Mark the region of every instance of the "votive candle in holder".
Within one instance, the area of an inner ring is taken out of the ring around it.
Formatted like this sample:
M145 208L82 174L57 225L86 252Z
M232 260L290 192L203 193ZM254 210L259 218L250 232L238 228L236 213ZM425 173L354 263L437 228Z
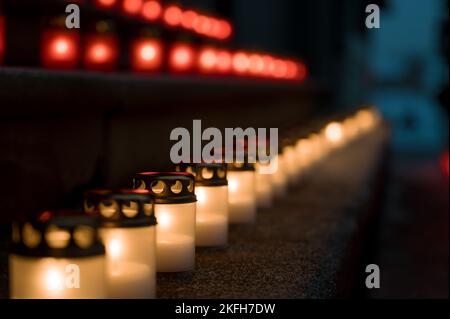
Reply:
M153 200L149 192L145 190L92 190L85 193L85 199L84 204L86 213L100 217L100 235L106 247L106 257L107 293L109 298L119 299L150 299L155 297L156 291L156 223L153 206Z
M155 203L155 215L158 221L157 230L157 272L180 272L193 271L195 268L195 242L196 220L196 208L195 183L194 176L188 173L172 172L145 172L134 175L134 187L138 189L146 189L151 193Z
M266 208L270 207L273 202L273 191L272 174L264 173L268 170L263 169L270 164L265 162L258 161L255 165L255 189L256 195L257 207Z
M229 210L229 222L233 224L250 224L255 222L256 218L256 195L255 184L256 180L255 175L255 168L253 164L249 163L230 163L228 166L228 196Z
M272 174L271 173L271 178L273 190L275 197L283 197L287 192L288 181L286 172L285 163L282 152L280 151L276 157L275 156L274 161L276 161L276 167L277 167L276 171Z
M177 165L176 170L190 173L195 176L195 193L197 198L196 219L196 246L201 247L219 247L226 246L228 242L228 192L227 169L226 164L214 163L195 163L191 164L181 164Z
M12 248L9 258L10 297L18 299L91 299L106 298L105 266L105 249L98 237L98 224L96 219L88 216L77 216L70 212L44 212L36 218L14 221L12 229Z

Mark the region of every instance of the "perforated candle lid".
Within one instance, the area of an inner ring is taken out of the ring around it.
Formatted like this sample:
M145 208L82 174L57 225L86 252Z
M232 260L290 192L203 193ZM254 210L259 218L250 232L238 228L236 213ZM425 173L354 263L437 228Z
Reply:
M155 204L170 204L189 203L196 202L195 189L195 179L192 174L184 172L143 172L135 175L133 180L134 188L149 191L155 200Z
M130 190L103 190L90 190L85 193L84 204L85 212L91 215L99 216L102 227L142 227L156 225L156 219L154 215L154 201L149 191L136 189Z
M186 172L191 174L195 176L195 182L196 186L224 186L228 185L227 178L227 168L226 164L222 163L181 163L176 165L176 172Z
M106 252L98 236L98 219L90 216L82 215L78 212L62 211L46 211L33 218L25 218L13 222L12 229L12 253L18 255L34 257L52 257L59 258L86 257L102 255Z

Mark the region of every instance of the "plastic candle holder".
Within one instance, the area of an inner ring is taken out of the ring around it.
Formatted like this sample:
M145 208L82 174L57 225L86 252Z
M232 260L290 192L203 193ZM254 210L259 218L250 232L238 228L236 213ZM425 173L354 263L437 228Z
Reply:
M176 167L176 171L182 171L190 173L195 176L195 191L197 199L196 220L196 246L209 247L225 246L228 242L228 192L227 169L225 164L213 163L209 164L205 163L199 164L181 164Z
M148 172L135 174L134 181L134 187L140 189L146 189L152 194L155 204L155 215L158 221L157 230L157 272L178 272L193 271L195 268L195 242L196 220L196 207L195 184L194 176L188 173L172 172L168 173Z
M9 258L10 298L40 299L69 299L106 298L105 263L105 249L98 237L97 220L88 216L62 216L70 213L45 212L35 219L18 221L13 223L12 232L12 249Z
M228 175L229 201L228 199L229 207L229 222L233 224L250 224L255 222L256 218L256 209L255 168L253 164L249 163L230 163L228 166Z
M142 190L122 190L118 191L102 190L93 190L85 193L85 212L99 216L101 221L100 235L106 247L107 263L106 267L107 283L108 298L118 298L147 299L155 297L156 277L156 221L153 208L153 201L148 191Z

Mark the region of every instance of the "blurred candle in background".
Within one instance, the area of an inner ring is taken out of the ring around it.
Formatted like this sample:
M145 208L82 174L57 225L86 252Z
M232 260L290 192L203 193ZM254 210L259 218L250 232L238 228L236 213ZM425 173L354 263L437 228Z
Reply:
M66 69L73 69L78 66L80 51L80 36L78 31L67 30L63 29L48 29L43 31L41 39L41 62L43 66L47 68Z
M101 223L100 234L106 248L107 263L106 267L107 281L107 292L109 298L131 299L147 299L154 298L156 293L156 221L153 208L153 200L149 192L145 190L121 190L117 191L105 190L92 190L85 193L85 211L89 214L100 217Z
M162 6L160 2L155 0L145 0L142 6L142 16L145 20L150 21L155 21L159 20L162 14Z
M136 15L140 13L142 8L143 2L143 0L122 0L122 10L125 14L132 15Z
M196 220L196 246L203 247L218 247L227 245L228 241L228 192L227 171L226 164L212 163L201 163L197 164L178 164L176 170L190 173L195 176L195 191L197 199Z
M188 44L182 43L174 44L170 50L169 57L169 66L172 71L177 72L184 72L192 70L194 66L195 58L195 53L193 48Z
M130 59L131 59L130 63L133 70L139 72L149 72L157 70L161 68L163 55L161 42L157 39L153 38L140 38L133 41L131 45Z
M76 216L71 212L43 212L37 219L14 221L12 231L12 249L9 260L10 297L18 299L90 299L106 298L105 263L105 250L103 244L98 240L97 220L88 216Z
M329 145L333 148L339 147L343 145L344 143L344 135L343 128L340 122L335 121L330 123L325 127L324 132L325 137L328 142L328 146Z
M279 154L273 159L275 160L277 169L275 173L271 174L271 179L273 187L273 192L276 198L277 197L281 197L285 195L287 191L288 182L284 160L283 155L280 150Z
M84 65L86 69L94 70L109 71L115 69L117 63L119 51L118 44L118 39L112 31L112 27L107 21L100 21L95 24L96 32L85 36Z
M229 222L233 224L243 224L254 223L256 219L256 205L255 172L254 164L249 163L230 163L228 166L228 187L229 193L228 197L229 207Z
M170 173L146 172L134 175L134 187L140 189L145 189L150 191L155 202L155 214L158 223L157 228L157 272L176 272L193 271L195 268L195 247L196 213L195 181L193 174L176 172Z

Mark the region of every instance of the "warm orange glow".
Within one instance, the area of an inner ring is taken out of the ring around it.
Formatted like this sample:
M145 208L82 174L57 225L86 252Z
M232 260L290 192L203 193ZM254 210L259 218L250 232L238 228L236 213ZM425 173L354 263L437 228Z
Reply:
M199 68L203 71L212 71L215 67L217 63L217 52L213 49L207 48L209 49L204 49L200 52L199 59Z
M162 48L161 44L157 40L149 39L140 39L133 42L132 47L131 62L132 68L136 71L151 71L160 68L162 61Z
M199 15L194 21L194 29L197 33L205 35L209 35L211 31L213 26L212 24L212 20L208 17L201 15Z
M252 74L257 75L262 73L264 68L264 63L263 59L260 55L256 54L252 54L249 58L249 72Z
M164 16L164 20L167 25L172 26L177 26L181 24L182 18L182 11L180 7L176 6L170 6L165 9Z
M141 10L143 2L143 0L123 0L123 4L122 5L123 9L126 13L134 15L134 14L138 14Z
M217 35L218 38L223 40L227 39L231 36L232 32L232 27L230 23L228 21L224 20L221 20L218 22L219 26L220 27L218 27L220 31L219 32Z
M114 68L116 64L117 60L118 51L117 46L117 39L113 36L106 36L100 35L98 36L87 36L86 39L85 50L84 63L85 67L89 69L106 70L110 70Z
M117 0L95 0L95 4L100 7L110 8L117 4Z
M43 66L50 68L64 68L69 69L77 67L79 56L79 35L77 32L69 31L44 31L41 41L41 59Z
M298 66L295 62L291 61L286 61L287 70L286 74L286 78L289 79L296 79L298 75Z
M300 81L302 81L306 79L308 72L306 65L302 63L298 63L297 65L298 69L297 70L297 74L296 79Z
M230 52L223 50L217 52L217 63L216 67L218 71L223 73L228 72L231 70L232 62L232 57Z
M158 20L160 17L162 13L162 7L160 3L157 1L152 0L144 2L144 3L142 7L142 16L146 19L152 21Z
M176 71L187 71L193 67L194 59L194 51L189 45L180 44L173 47L170 53L169 62L172 69Z
M264 55L262 58L263 62L263 66L262 75L268 77L270 77L272 74L274 66L274 60L271 56L267 55Z
M327 139L331 142L335 144L341 142L343 138L343 129L341 124L337 122L332 122L327 125L325 129L325 135Z
M241 74L247 72L249 67L249 59L247 54L242 52L238 52L234 54L232 63L233 67L233 69L236 73Z
M274 62L274 63L272 71L272 75L276 78L285 78L288 71L288 69L286 64L283 60L277 59Z
M198 14L195 11L189 10L182 12L182 17L181 24L184 28L188 29L192 29L194 28L194 24L197 18L198 18Z

